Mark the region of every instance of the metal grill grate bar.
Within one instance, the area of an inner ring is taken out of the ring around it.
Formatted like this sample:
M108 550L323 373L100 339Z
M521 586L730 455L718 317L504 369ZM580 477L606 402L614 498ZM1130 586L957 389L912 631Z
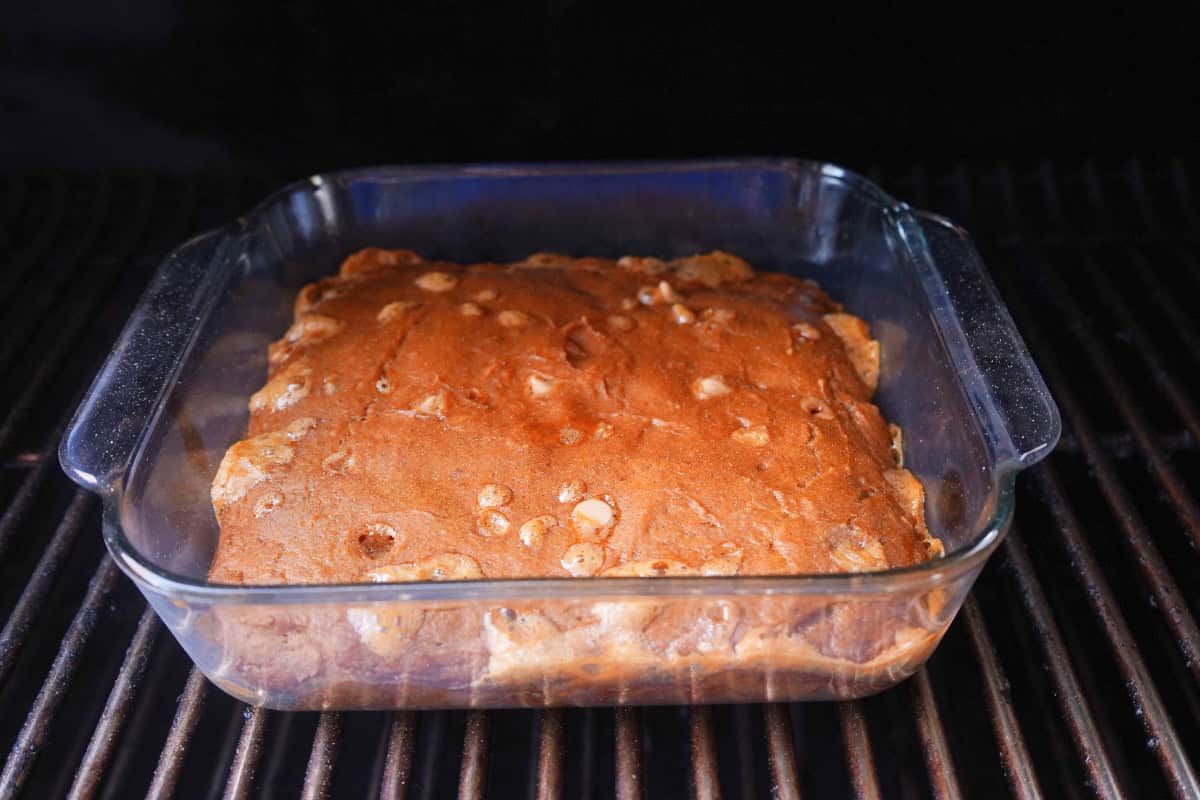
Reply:
M490 715L487 711L475 710L468 712L458 793L459 800L478 800L483 797L487 779L488 755L490 732Z
M980 668L984 692L990 716L1000 748L1000 755L1014 795L1022 800L1041 800L1042 794L1024 738L1013 710L1009 689L982 615L974 598L968 597L961 612Z
M936 699L926 668L922 667L915 673L910 681L918 733L934 796L940 800L955 800L962 797Z
M172 796L193 734L201 715L208 686L207 680L194 665L190 671L178 708L163 748L147 794L147 800L164 800Z
M1200 415L1186 392L1172 376L1165 366L1161 356L1142 327L1136 320L1128 306L1116 291L1107 277L1097 266L1090 257L1086 257L1089 276L1104 301L1115 314L1123 334L1129 338L1146 362L1149 373L1196 442L1200 444Z
M1032 565L1015 525L1002 548L1005 562L1018 588L1018 593L1043 653L1050 678L1055 688L1055 695L1063 712L1095 795L1102 798L1123 798L1124 794L1117 783L1115 773L1086 702L1043 590L1034 576Z
M616 785L616 793L618 800L641 800L642 766L640 715L636 709L625 707L615 709Z
M1036 468L1038 479L1090 603L1102 626L1132 699L1170 784L1179 797L1200 795L1200 785L1160 699L1146 665L1136 651L1131 634L1108 585L1083 538L1079 524L1050 462ZM1200 543L1200 515L1191 496L1165 455L1155 447L1150 425L1132 399L1132 394L1057 272L1057 266L1039 251L1034 253L1045 268L1040 274L1065 315L1068 329L1079 344L1132 435L1151 473L1159 482L1195 545ZM1095 167L1089 164L1083 172L1093 212L1101 225L1111 224L1111 217ZM1028 229L1017 209L1013 176L1009 170L1002 170L1000 183L1008 215L1014 227L1021 231ZM1182 633L1181 646L1195 649L1195 623L1189 617L1168 614L1168 622ZM1164 566L1145 564L1151 584L1167 576ZM1024 313L1027 333L1035 341L1040 339L1029 316ZM1147 204L1143 216L1157 218ZM1174 589L1173 584L1166 583L1158 592ZM1052 206L1057 200L1056 193L1046 198ZM1162 569L1155 576L1153 566ZM1149 350L1158 358L1155 347Z
M326 797L336 758L340 736L341 716L335 712L323 712L320 716L314 738L306 773L302 800L321 800Z
M74 545L87 518L94 505L95 496L79 488L75 493L18 600L0 632L0 686L4 683L12 667L38 612L42 610L55 578Z
M1153 475L1161 485L1196 548L1200 550L1200 509L1167 457L1155 445L1152 428L1132 399L1134 395L1119 374L1111 359L1103 349L1065 285L1053 270L1044 270L1043 276L1055 294L1060 307L1067 317L1068 326L1104 385L1110 399L1133 434L1136 446Z
M381 784L380 797L395 800L402 800L406 797L413 758L414 747L415 713L410 711L402 711L393 713L388 734L388 747L383 779Z
M98 789L105 769L112 754L149 659L149 654L161 626L152 609L147 607L142 615L98 723L77 772L69 794L70 800L86 800L94 796Z
M719 800L721 796L717 766L716 747L711 708L705 705L691 707L690 713L690 730L694 797L704 800Z
M846 748L847 762L852 786L856 800L878 800L881 796L869 735L861 706L857 701L839 703L841 726Z
M1155 306L1167 319L1170 324L1173 335L1179 338L1184 346L1179 350L1189 355L1195 361L1200 362L1200 329L1197 329L1194 314L1189 314L1180 308L1173 295L1153 273L1154 271L1140 252L1132 250L1129 255L1135 266L1140 280L1146 287ZM1191 277L1193 282L1200 285L1200 268L1191 254L1179 248L1175 253L1179 263Z
M1104 349L1066 285L1057 273L1057 265L1037 247L1029 249L1042 269L1039 274L1066 317L1066 326L1082 349L1106 389L1107 394L1132 434L1136 445L1152 474L1162 486L1196 548L1200 550L1200 510L1166 456L1156 446L1152 427L1132 399L1134 395L1119 373L1111 358ZM1016 200L1015 179L1010 168L1002 168L999 183L1010 225L1021 237L1029 230ZM1087 164L1083 173L1093 211L1101 227L1111 227L1112 221L1095 165ZM1055 202L1056 194L1046 198L1049 205ZM1144 273L1148 278L1153 271L1147 269Z
M27 340L32 328L42 319L67 289L79 264L88 250L92 248L105 226L107 212L110 208L111 187L109 181L102 179L93 195L86 225L81 234L66 253L57 259L62 266L49 273L51 279L39 282L34 292L21 291L20 301L5 319L7 337L0 344L0 375L11 367L13 360Z
M537 778L537 797L541 800L557 800L562 796L564 773L565 739L565 715L561 709L547 709L540 714Z
M1095 439L1099 447L1114 458L1123 459L1138 456L1132 435L1125 433L1096 434ZM1164 452L1170 455L1186 452L1200 451L1200 445L1186 430L1164 434L1157 434L1155 438L1156 446ZM1077 453L1081 451L1081 447L1073 431L1067 429L1063 434L1055 451L1065 453Z
M270 712L265 709L246 706L243 711L244 721L233 760L229 772L223 796L225 800L240 800L250 796L253 780L261 754L265 729Z
M1184 594L1177 585L1135 506L1128 496L1110 461L1096 441L1096 436L1052 349L1048 345L1038 325L1027 312L1024 303L1014 302L1009 306L1019 320L1027 342L1038 355L1041 369L1057 400L1060 410L1072 429L1097 482L1123 534L1123 543L1129 550L1140 579L1154 598L1154 604L1176 637L1185 659L1196 676L1200 679L1200 631L1186 603ZM1067 548L1073 552L1083 542L1060 527L1059 534L1067 538Z
M0 556L4 555L15 533L30 511L39 491L50 475L57 475L57 465L52 457L69 421L69 416L64 416L39 454L37 465L25 475L19 488L0 519Z
M130 258L145 235L153 200L152 184L141 183L131 223L122 228L123 238L114 248L109 269L100 270L96 280L87 276L81 283L80 291L86 299L82 306L64 319L53 344L39 355L39 364L27 381L20 396L9 409L0 425L0 453L7 448L20 423L24 420L50 379L57 375L72 350L78 346L80 338L93 322L96 315L107 301L120 275L125 261ZM56 447L61 435L52 438L52 446ZM71 403L68 408L72 413L76 403Z
M122 227L123 234L113 252L112 266L93 277L85 276L80 283L89 299L81 309L76 309L64 327L0 425L0 450L7 447L18 426L48 381L91 323L116 284L122 260L128 257L144 235L150 204L149 191L141 191L138 196L143 198L133 224ZM12 665L65 560L73 548L91 505L92 496L78 489L61 522L57 527L0 634L0 683ZM5 549L43 484L53 472L54 454L73 407L73 401L39 455L39 463L26 477L12 505L0 522L0 553ZM111 699L118 705L108 708L96 733L101 736L114 733L122 723L132 685L121 682L124 678L139 678L144 661L135 658L130 672L122 668ZM106 762L113 743L102 738L90 743L79 780L72 791L78 796L86 796L93 781L87 775L94 771L89 759L97 756ZM83 240L64 262L73 266L61 272L70 277L76 264L83 263L89 246L97 237L104 214L97 213ZM101 202L108 197L108 182L96 196ZM46 706L47 718L42 727L47 727L55 706ZM107 716L108 710L120 710L118 716ZM65 685L56 689L57 694L65 690Z
M1200 797L1200 782L1193 771L1143 660L1138 654L1132 635L1100 570L1084 540L1079 523L1068 503L1065 492L1050 463L1036 468L1039 485L1068 547L1072 560L1078 567L1077 577L1083 582L1087 597L1105 632L1117 664L1122 674L1138 715L1155 744L1155 752L1179 797Z
M7 800L17 795L45 738L51 721L65 693L66 688L78 664L79 656L91 635L115 582L117 570L110 557L106 553L90 583L88 591L65 636L62 644L39 693L11 750L0 778L0 800Z
M787 705L781 704L768 704L764 707L764 720L766 728L768 759L770 764L773 786L773 796L779 800L800 800L800 792L796 759L793 744L792 729Z

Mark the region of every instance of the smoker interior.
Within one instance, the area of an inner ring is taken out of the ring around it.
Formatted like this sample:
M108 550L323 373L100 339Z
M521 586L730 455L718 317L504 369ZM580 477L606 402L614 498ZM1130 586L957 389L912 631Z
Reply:
M192 233L227 221L268 191L274 182L243 176L33 174L0 178L0 753L6 753L0 797L469 797L977 797L1200 797L1195 765L1200 761L1200 490L1200 317L1200 202L1196 164L1166 158L1142 161L933 164L864 170L890 192L920 207L946 214L970 230L1064 414L1064 438L1052 457L1019 479L1017 522L928 666L896 689L852 703L491 712L283 713L250 709L205 682L107 556L100 539L99 501L62 475L54 454L69 416L162 255Z

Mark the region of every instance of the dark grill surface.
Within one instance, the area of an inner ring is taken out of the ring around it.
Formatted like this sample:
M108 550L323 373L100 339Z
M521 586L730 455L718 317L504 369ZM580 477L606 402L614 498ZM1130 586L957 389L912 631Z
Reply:
M1017 522L927 668L895 690L854 703L493 712L280 713L249 709L206 683L103 551L96 499L71 484L58 469L55 450L68 417L162 254L194 232L229 219L272 187L254 180L146 175L0 177L0 754L8 753L0 779L0 797L406 797L819 797L1197 797L1200 741L1200 404L1200 313L1200 207L1193 164L1160 161L1113 164L1035 163L869 170L873 178L911 203L945 213L976 234L981 251L1062 408L1066 432L1055 455L1020 480Z

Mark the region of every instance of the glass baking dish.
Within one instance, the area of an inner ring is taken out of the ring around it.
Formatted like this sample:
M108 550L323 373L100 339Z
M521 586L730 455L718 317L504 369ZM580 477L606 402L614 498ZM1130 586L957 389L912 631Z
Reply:
M105 544L202 671L216 684L248 703L282 709L520 706L788 701L858 697L887 688L913 673L930 655L1013 518L1015 474L1049 454L1061 431L1057 409L965 233L942 218L908 208L860 177L832 165L793 160L742 160L717 162L366 169L322 175L283 188L238 221L189 241L166 258L82 403L61 446L60 460L72 479L103 496ZM343 256L365 246L408 248L437 259L508 261L547 249L573 255L673 257L717 248L739 254L757 267L809 276L869 324L883 351L877 404L904 432L906 465L925 485L929 527L945 543L946 557L903 570L837 575L501 580L396 584L236 586L205 581L218 535L208 489L224 450L246 430L247 398L265 382L267 344L289 327L293 297L303 284L334 273Z

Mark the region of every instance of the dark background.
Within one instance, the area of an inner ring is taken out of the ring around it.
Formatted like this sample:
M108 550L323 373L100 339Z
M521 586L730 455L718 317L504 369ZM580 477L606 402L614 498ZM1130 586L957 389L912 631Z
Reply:
M1186 155L1194 150L1198 133L1187 122L1197 102L1197 47L1179 18L1131 3L1120 14L1097 9L1055 17L1046 10L961 6L958 15L913 16L911 3L892 13L837 8L831 3L760 9L745 3L726 3L716 12L646 3L631 8L558 0L533 4L440 2L373 5L350 1L269 6L231 0L127 0L107 2L8 3L0 22L0 170L150 168L184 171L253 169L281 179L324 169L379 163L675 157L746 154L787 154L827 159L853 166L931 161Z

